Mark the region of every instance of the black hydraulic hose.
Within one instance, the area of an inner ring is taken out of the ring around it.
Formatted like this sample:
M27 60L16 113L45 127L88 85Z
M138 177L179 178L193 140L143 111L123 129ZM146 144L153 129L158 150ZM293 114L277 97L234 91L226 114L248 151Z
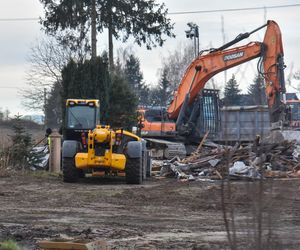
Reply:
M188 104L190 97L190 93L193 86L195 80L198 73L201 69L201 66L196 66L195 68L195 72L193 76L193 78L190 84L188 92L185 97L184 101L180 109L176 122L176 127L180 127L183 123L184 117L185 119L185 115L188 105Z
M214 49L211 50L210 53L218 51L221 51L247 38L252 34L265 27L269 24L267 23L263 25L253 30L254 31L239 34L235 39L225 44L218 48Z

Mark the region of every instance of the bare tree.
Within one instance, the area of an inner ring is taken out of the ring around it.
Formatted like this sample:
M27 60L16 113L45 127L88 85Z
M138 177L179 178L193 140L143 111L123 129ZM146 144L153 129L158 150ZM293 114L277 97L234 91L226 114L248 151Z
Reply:
M294 85L292 86L298 91L300 91L300 70L296 72L293 74L293 79L296 81Z
M52 38L47 37L37 41L35 45L31 47L29 55L27 59L29 66L28 70L26 73L26 82L28 87L22 90L21 95L23 99L23 104L26 108L34 110L44 110L45 101L47 97L47 94L55 83L60 83L62 79L61 78L61 72L64 66L72 59L76 61L81 61L85 59L85 56L82 49L80 47L76 53L71 48L66 45L62 45Z
M194 49L192 45L193 44L186 45L179 44L176 50L168 55L167 57L163 58L163 63L162 61L163 66L159 71L159 75L162 75L162 71L166 71L167 77L167 79L170 83L170 87L172 91L176 90L182 78L187 67L192 61L194 58Z
M120 67L124 68L127 60L129 59L130 55L132 55L136 54L136 52L133 48L132 45L129 45L125 47L124 46L117 48L116 52L117 56L117 60L120 65Z

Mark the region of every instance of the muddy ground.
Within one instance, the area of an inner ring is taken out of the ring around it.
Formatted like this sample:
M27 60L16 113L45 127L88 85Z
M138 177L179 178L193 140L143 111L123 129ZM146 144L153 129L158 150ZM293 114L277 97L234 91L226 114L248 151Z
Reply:
M229 249L223 217L225 208L229 217L228 221L230 229L235 228L236 238L232 235L233 242L237 242L237 249L255 249L259 236L258 232L263 232L261 240L262 249L299 249L300 239L300 195L300 179L267 181L263 187L263 192L258 192L259 183L235 181L230 186L230 196L225 182L225 202L221 202L222 186L220 181L213 181L181 182L174 179L159 179L151 178L142 185L126 185L123 179L109 178L85 179L75 184L67 184L62 182L60 177L39 173L26 173L19 176L0 177L0 241L7 239L15 239L24 249L39 249L37 242L42 239L66 238L85 239L105 239L111 249ZM258 218L262 218L262 224L258 223ZM256 201L262 197L261 202ZM260 215L257 211L263 211Z

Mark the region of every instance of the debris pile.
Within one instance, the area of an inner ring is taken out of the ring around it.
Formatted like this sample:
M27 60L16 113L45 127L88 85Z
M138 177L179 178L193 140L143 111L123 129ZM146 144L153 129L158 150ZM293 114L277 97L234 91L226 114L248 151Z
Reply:
M179 179L188 180L214 180L227 178L229 175L231 178L256 179L272 177L300 177L300 146L293 141L283 141L278 143L260 144L257 143L244 145L227 146L211 143L206 144L200 147L191 155L183 159L176 157L170 160L162 162L159 175L165 177L175 176ZM156 161L156 170L158 165Z

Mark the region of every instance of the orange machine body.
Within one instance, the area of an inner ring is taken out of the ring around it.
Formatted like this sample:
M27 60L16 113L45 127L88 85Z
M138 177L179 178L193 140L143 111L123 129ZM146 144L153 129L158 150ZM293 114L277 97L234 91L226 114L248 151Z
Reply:
M265 78L266 93L270 116L271 123L277 123L283 118L284 112L282 97L285 92L284 78L283 73L284 66L283 59L283 50L282 39L280 29L275 21L269 20L266 24L256 29L249 33L240 34L237 38L217 49L212 49L206 54L201 54L193 60L186 70L169 106L166 110L167 118L174 122L167 122L160 120L154 121L144 116L143 121L142 135L148 134L149 135L154 132L161 131L165 134L169 131L174 134L176 130L180 131L181 125L189 119L190 112L185 112L185 109L189 108L205 87L206 83L216 74L256 58L260 58L258 70L260 74ZM229 48L234 44L250 36L251 34L266 26L266 30L263 42L251 42L245 45L233 48Z
M279 81L277 60L279 55L283 56L283 50L281 34L279 27L275 21L268 21L267 28L263 42L251 42L246 45L234 48L212 52L205 55L199 55L188 67L173 98L173 99L167 110L168 114L171 119L176 119L184 102L186 94L190 93L188 104L191 104L200 91L204 88L205 84L215 75L220 72L241 64L261 56L263 57L263 65L268 103L269 108L272 108L275 103L276 95L281 90Z

